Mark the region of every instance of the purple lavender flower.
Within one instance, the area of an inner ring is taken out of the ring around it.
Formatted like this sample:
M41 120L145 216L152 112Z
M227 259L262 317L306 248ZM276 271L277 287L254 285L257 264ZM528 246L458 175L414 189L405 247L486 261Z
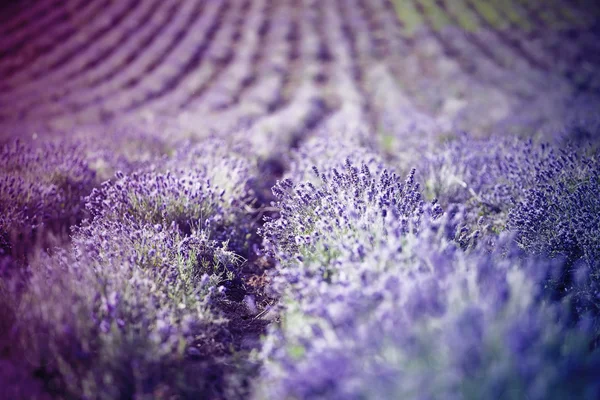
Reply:
M3 211L0 217L0 246L4 252L20 257L25 255L33 249L35 244L47 246L52 235L67 235L70 226L79 222L85 217L84 198L97 182L95 171L91 168L85 156L83 147L79 143L66 140L54 142L48 141L37 144L29 144L16 140L2 146L0 153L1 164L0 169L0 207Z
M400 237L408 233L417 231L427 208L427 217L432 217L440 213L438 204L426 205L421 196L419 183L415 181L415 170L404 179L388 169L367 151L359 147L355 154L361 164L355 166L349 155L339 168L326 169L322 166L311 166L307 168L312 174L312 179L302 183L295 183L289 178L281 180L272 190L279 202L280 214L279 219L269 219L262 230L266 245L286 265L298 257L303 264L320 259L325 266L338 257L343 255L359 259L365 255L365 248L370 248L378 242L383 241L389 236ZM298 176L307 176L302 172L297 172Z
M182 389L177 384L187 379L181 374L187 355L187 348L193 344L210 346L224 321L215 307L222 295L213 289L234 274L241 261L237 256L207 237L206 232L194 231L184 237L178 229L161 229L147 224L139 226L113 221L91 226L74 236L74 252L62 251L31 264L27 286L19 299L23 309L16 316L11 336L15 343L27 344L14 350L28 361L24 367L30 371L39 370L53 377L58 391L76 397L94 397L98 392L113 397L141 395L150 396L162 387L172 393L179 393ZM105 388L105 379L112 379L111 388ZM197 385L189 381L184 385Z
M330 266L339 271L331 281L324 281L305 272L302 279L289 281L283 290L285 305L280 326L272 326L263 349L265 364L254 394L257 399L276 397L319 398L486 398L503 393L512 398L561 398L574 390L579 398L594 399L600 392L600 388L593 376L600 363L599 352L589 350L592 334L585 325L570 326L562 305L550 302L543 295L544 270L551 268L551 263L540 259L527 258L510 236L500 237L492 248L482 244L465 253L444 233L456 225L455 218L448 214L401 238L391 237L376 246L361 260L346 257ZM302 272L309 269L307 265L289 268ZM397 242L403 242L402 251L396 251ZM280 279L285 280L288 275L283 269ZM579 383L575 388L571 383L573 378Z

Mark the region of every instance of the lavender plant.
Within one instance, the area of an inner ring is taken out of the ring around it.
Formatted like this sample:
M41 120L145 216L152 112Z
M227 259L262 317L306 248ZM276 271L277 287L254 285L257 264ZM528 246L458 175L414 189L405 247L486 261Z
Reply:
M533 170L537 164L543 164L546 154L545 147L538 148L530 141L513 138L492 137L483 139L478 139L464 133L442 143L440 148L433 150L425 155L421 169L426 197L437 197L442 205L453 204L464 204L468 207L477 211L476 214L493 213L501 215L509 210L524 187L530 186L534 183Z
M304 141L296 150L289 155L289 162L285 177L297 182L309 180L314 184L320 182L320 176L315 176L312 166L316 166L325 172L335 169L344 170L345 160L349 158L358 162L366 164L370 168L375 169L383 163L383 159L377 152L372 136L368 131L345 128L338 131L320 131Z
M571 382L577 378L577 397L593 399L600 393L600 387L594 383L593 372L600 364L598 351L589 351L595 332L593 320L581 318L575 327L566 308L548 298L544 289L547 277L561 267L560 261L527 257L509 233L477 243L477 230L466 241L464 224L471 210L448 201L449 211L443 215L439 204L424 204L412 171L404 182L390 176L381 163L374 174L367 166L360 169L347 160L343 171L312 169L320 181L295 184L288 178L272 188L279 201L280 219L268 221L263 231L267 245L281 264L273 279L273 289L280 294L281 323L271 327L263 348L264 368L254 396L260 398L488 398L500 392L509 398L559 398L572 393ZM520 155L501 155L496 175L515 176L533 166L555 165L547 156L555 153L547 147L534 152L529 141ZM481 187L492 186L487 198L500 202L519 193L520 188L503 181L486 181L483 175ZM517 184L534 186L537 180L532 173L521 175ZM516 157L524 166L508 166Z
M322 173L317 166L313 166L312 171L319 182L315 184L309 181L295 185L288 177L273 187L274 194L279 199L280 217L267 223L262 232L265 237L266 247L280 258L284 266L294 260L321 260L325 266L340 253L349 254L359 259L365 255L365 247L386 239L389 234L399 235L418 230L425 208L425 203L422 199L418 183L414 181L414 169L404 181L396 174L384 168L383 164L376 164L373 172L367 163L374 163L374 159L368 159L357 168L347 157L342 172L335 168ZM437 216L441 211L438 205L433 204L430 211L432 216ZM401 221L393 226L394 231L390 232L388 221ZM361 244L355 246L357 238ZM326 270L323 277L327 278Z
M239 279L237 275L243 259L228 249L228 243L246 245L250 220L248 209L252 203L251 193L245 182L249 179L250 162L238 155L213 143L183 150L159 167L147 167L131 174L117 173L115 181L107 181L85 198L89 218L73 230L73 251L60 252L51 258L41 252L42 260L30 263L25 286L12 285L9 280L1 284L2 305L10 310L12 328L2 331L2 339L21 344L12 351L26 355L27 362L21 367L25 375L42 377L46 391L52 394L65 393L75 398L117 398L201 395L212 393L209 370L219 368L217 358L227 352L227 342L222 339L225 321L216 306ZM190 357L198 361L206 379L200 379L190 372Z
M22 257L36 243L49 238L48 234L62 235L67 234L70 226L79 222L85 215L84 203L83 199L97 182L95 171L91 168L83 153L83 148L79 143L66 140L56 142L46 141L36 145L16 140L2 146L0 157L0 207L3 211L0 215L0 247L4 253Z
M114 137L97 132L92 136L80 136L69 138L41 138L28 142L17 140L7 142L2 147L0 174L0 201L3 212L0 218L1 245L4 252L21 254L36 247L35 243L50 239L50 235L68 235L71 226L79 224L81 220L88 216L85 208L85 198L93 188L100 186L101 179L116 168L121 168L125 173L141 167L151 159L160 160L162 151L160 145L151 141L149 136L121 130L114 134L122 139L117 141ZM130 151L128 158L122 147L118 148L115 143L121 143L126 136L128 144L132 146L134 135L143 146L137 146L136 151ZM112 131L108 127L104 133ZM143 149L151 149L145 154Z
M205 232L195 231L184 237L176 226L170 228L148 225L140 227L114 222L109 232L102 225L91 240L79 234L75 239L75 251L43 258L30 266L31 274L26 290L19 297L19 311L13 331L16 352L26 359L29 370L42 378L48 392L78 398L148 398L179 395L187 390L203 391L208 384L195 378L191 382L182 374L186 357L212 357L214 339L221 331L222 320L212 305L224 291L217 288L226 278L226 271L233 271L241 260L225 248L208 239Z
M509 227L519 233L518 240L525 247L535 253L553 256L560 254L573 261L583 257L588 265L595 266L600 262L600 248L598 244L600 205L599 199L600 191L600 166L597 155L587 156L579 154L572 150L562 150L558 153L550 152L544 165L536 168L535 178L536 184L524 191L523 196L509 215Z
M165 163L174 153L176 148L182 145L182 141L167 135L169 131L156 132L157 126L153 129L146 126L115 124L100 127L83 127L74 134L74 139L81 143L85 151L85 155L90 165L96 172L100 182L112 178L117 171L129 173L154 165Z
M464 133L442 144L441 148L426 155L420 168L422 172L419 178L425 182L424 193L427 198L437 198L442 206L453 204L464 204L468 209L466 225L476 226L481 217L488 228L496 232L501 231L507 228L510 212L519 204L524 201L528 191L545 183L540 180L553 178L541 178L542 174L550 174L554 177L565 161L560 159L567 157L578 157L581 152L571 147L560 149L552 145L535 143L531 140L493 136L485 139L476 139ZM590 168L582 164L578 165L573 164L569 167L574 179L587 179L579 176L581 170Z
M598 140L600 137L600 117L598 110L599 99L597 95L588 94L590 95L581 95L570 101L565 107L567 109L565 117L555 127L544 132L544 136L562 146L569 145L582 146L586 146L590 144L597 149L599 144Z
M598 201L598 170L597 151L592 148L558 147L545 144L535 144L532 140L495 138L475 140L465 134L444 146L445 150L429 158L426 191L429 196L438 195L442 204L465 204L467 208L465 226L476 226L481 232L496 231L508 229L515 233L517 242L531 254L566 259L564 268L549 282L559 297L569 294L580 314L598 311L597 285L598 243Z
M591 334L587 326L570 327L560 305L547 301L541 293L547 262L525 257L509 236L501 237L492 249L480 245L466 254L448 236L459 225L461 217L446 215L429 223L418 232L388 237L385 242L380 242L361 259L343 258L334 264L338 271L352 271L329 282L303 274L304 265L298 266L296 276L283 273L281 277L285 307L280 325L272 326L263 350L265 365L254 398L311 398L352 399L377 398L490 398L502 393L505 398L562 398L570 395L593 400L600 392L593 372L600 364L598 351L589 352Z
M536 183L525 191L513 209L509 212L508 227L517 233L517 242L531 253L557 258L565 258L565 268L550 282L560 291L569 294L580 314L591 312L596 315L600 312L600 299L598 290L600 261L600 166L597 153L586 155L570 149L549 153L545 164L536 168L535 178Z
M254 196L248 184L253 166L249 161L234 153L228 153L222 142L215 143L198 145L181 151L161 166L154 166L126 175L118 170L116 180L104 182L101 188L92 190L86 205L92 217L91 224L101 224L113 221L127 221L133 224L159 224L165 227L175 224L185 233L189 233L195 226L209 231L211 238L222 242L229 241L239 252L250 246L247 242L251 229L251 207Z

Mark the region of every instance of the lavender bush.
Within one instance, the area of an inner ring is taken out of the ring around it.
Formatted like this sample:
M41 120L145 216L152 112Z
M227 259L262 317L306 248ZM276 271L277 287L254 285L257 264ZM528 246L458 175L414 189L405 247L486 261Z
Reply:
M503 229L505 224L506 214L520 197L523 190L535 184L535 169L545 164L548 150L545 146L537 146L530 140L493 136L489 138L479 139L463 133L455 137L448 137L438 148L427 153L422 161L420 178L424 181L425 196L438 198L442 205L455 204L464 204L477 216L485 215L497 217L496 225Z
M264 368L254 398L488 398L500 392L508 398L562 398L567 395L593 399L600 393L591 373L600 363L597 351L590 352L596 330L594 318L582 311L573 319L567 306L553 301L547 290L547 279L563 268L563 261L530 256L519 248L514 234L490 235L478 243L479 230L471 233L464 227L471 210L448 200L448 211L443 214L440 205L424 203L412 171L404 182L388 174L381 163L374 174L366 165L359 170L347 159L342 173L335 168L322 172L315 166L312 171L320 183L293 183L289 178L273 187L281 210L279 219L266 222L263 233L267 245L281 264L273 279L273 288L281 297L281 324L271 326L263 351ZM530 141L516 154L536 166L555 166L552 149L542 148L534 155ZM520 190L503 180L492 185L483 181L480 187L491 186L490 199L509 198ZM517 184L534 186L540 182L530 174L522 176ZM525 160L525 167L501 170L516 175L529 167ZM507 153L499 160L507 166L515 155ZM577 379L576 389L570 385ZM503 192L500 183L508 188Z
M255 398L449 398L472 399L493 397L500 393L507 398L562 398L573 395L579 398L594 399L600 392L592 371L600 365L600 354L589 351L591 327L584 322L572 328L564 308L547 300L542 292L544 272L552 266L546 262L528 258L516 248L511 237L500 237L490 252L489 245L481 245L466 253L448 237L460 222L446 214L417 233L389 237L371 250L361 259L341 258L332 263L337 278L327 281L302 272L308 266L299 264L294 273L281 273L280 280L285 308L280 325L271 327L263 352L265 363Z
M524 191L522 197L509 213L508 228L516 232L519 244L531 253L565 260L565 266L551 281L558 291L569 295L579 313L584 314L590 312L597 316L600 311L600 296L598 291L600 260L600 166L597 153L588 156L570 149L548 154L545 165L537 167L535 176L536 184Z
M581 258L590 266L596 266L600 261L600 248L598 243L600 222L598 218L600 209L600 165L597 155L587 156L570 149L555 152L551 150L546 156L543 164L535 166L535 184L528 188L523 188L523 194L509 215L508 227L519 233L518 240L526 248L535 253L553 256L561 254L573 262Z
M6 253L22 256L38 242L43 246L58 242L51 237L57 235L60 242L69 232L71 226L79 224L88 215L85 206L85 197L104 180L115 173L118 167L127 173L144 166L149 159L159 160L167 145L151 140L151 136L132 129L122 128L114 132L114 136L102 135L97 132L86 135L75 135L71 138L49 138L26 141L20 140L8 141L2 145L0 172L0 201L3 212L0 218L0 236L2 250ZM135 146L136 151L130 151L126 157L128 146ZM125 138L127 146L122 146Z
M516 241L531 254L546 257L564 259L564 267L548 281L560 297L568 294L581 314L598 312L597 284L598 248L598 222L596 216L598 212L598 155L594 147L580 147L537 144L530 140L493 138L487 139L475 139L467 135L462 135L442 146L442 151L431 156L425 163L428 172L424 176L427 197L438 196L441 204L464 204L467 208L465 225L487 234L507 229L514 233Z
M241 164L225 160L218 160L219 170L209 170L207 166L170 173L150 170L128 175L118 172L115 182L106 182L91 192L86 205L91 217L76 229L73 239L73 252L45 258L31 265L25 293L13 292L14 302L28 311L17 313L13 341L23 342L22 353L27 355L28 368L41 374L49 385L48 390L69 393L75 397L91 397L103 392L108 398L140 396L169 396L187 392L202 393L209 384L201 380L187 381L182 366L187 356L210 357L222 349L214 348L215 336L221 334L223 321L213 306L214 300L227 292L223 284L234 280L243 259L227 249L227 241L221 237L227 226L235 221L226 218L242 217L242 199L236 199L234 195L246 193L238 179L246 179ZM222 189L211 185L210 178L219 183L229 185ZM185 165L185 160L179 159L179 165ZM111 390L103 389L110 382Z
M87 207L92 216L91 224L96 225L114 221L120 221L140 225L147 224L169 226L175 223L183 232L188 233L195 227L208 230L212 239L231 242L240 252L248 247L249 224L251 219L250 212L254 196L249 182L253 165L250 161L228 150L224 142L216 140L209 144L198 145L181 151L159 166L151 166L126 176L118 170L115 181L106 181L101 188L92 190Z
M163 163L171 157L179 146L183 146L185 139L172 133L173 128L169 129L169 127L156 121L154 125L144 124L112 124L99 128L95 126L84 126L71 136L81 144L85 151L85 156L91 166L97 173L100 182L113 178L117 171L128 173L157 164Z
M3 253L21 257L37 241L48 239L50 234L61 235L67 234L70 226L79 222L85 215L84 198L97 183L96 174L89 164L83 153L83 147L75 141L43 142L38 145L29 144L16 140L2 145L0 157L0 207L3 211L0 215L0 248Z
M207 239L205 232L195 232L184 238L177 227L163 229L147 225L136 229L116 223L107 238L98 232L93 244L81 237L76 238L75 252L58 254L52 257L44 257L30 266L30 275L25 292L14 294L19 307L11 336L15 351L26 360L24 367L42 378L48 392L79 398L95 398L100 393L108 398L170 396L190 390L203 391L203 380L187 381L182 368L186 357L202 357L214 351L211 347L223 321L211 306L223 292L221 285L240 263L239 257Z
M584 182L590 179L584 175L595 168L595 156L585 155L585 150L567 146L562 148L548 144L539 144L529 139L494 137L478 139L464 133L443 143L440 148L430 152L422 161L419 178L424 180L424 193L427 198L437 198L442 206L453 204L464 204L468 211L468 220L472 226L483 216L488 227L497 232L504 230L508 227L511 212L520 204L525 202L529 191L538 189L547 184L562 185L561 181Z
M215 338L223 336L225 319L221 317L218 304L235 284L243 259L227 248L229 242L247 247L248 233L243 227L249 220L247 209L253 202L246 184L250 163L222 148L218 141L209 146L196 147L182 152L159 168L151 166L130 174L118 172L114 181L107 181L85 198L85 205L90 217L74 230L72 251L60 251L54 256L42 255L28 265L26 282L8 279L2 285L2 303L13 321L11 330L2 330L2 338L20 344L14 351L27 357L21 369L42 377L48 392L93 398L100 392L107 398L149 397L210 393L210 380L190 379L193 375L186 366L190 357L201 361L206 371L218 367L214 358L227 352L226 344ZM195 165L201 158L204 163Z
M373 158L368 159L359 166L354 166L348 157L341 172L336 168L321 173L316 165L312 169L316 179L321 180L316 185L309 181L295 185L290 178L286 178L273 187L274 194L279 199L280 217L266 225L263 231L266 239L266 245L283 260L296 259L302 262L305 258L321 261L325 267L328 260L339 252L349 253L360 259L365 253L364 245L357 245L355 239L361 237L360 243L373 243L384 241L389 234L399 235L418 230L425 207L419 188L419 184L414 181L414 170L403 180L396 174L384 168L383 164L375 164L373 172L367 163L375 163ZM393 233L388 231L388 220L401 221L393 227ZM441 212L440 207L434 204L431 211L434 217Z

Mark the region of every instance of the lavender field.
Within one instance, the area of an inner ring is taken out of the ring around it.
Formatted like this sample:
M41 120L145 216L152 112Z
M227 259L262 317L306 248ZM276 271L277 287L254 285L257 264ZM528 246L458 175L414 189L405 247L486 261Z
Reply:
M12 0L0 2L0 399L137 399L367 400L600 399L600 6L589 0Z

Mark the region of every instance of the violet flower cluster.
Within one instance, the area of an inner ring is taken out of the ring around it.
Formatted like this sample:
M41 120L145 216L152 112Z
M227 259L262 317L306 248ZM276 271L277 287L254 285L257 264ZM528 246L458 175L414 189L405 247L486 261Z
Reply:
M598 151L593 145L576 147L565 145L538 144L533 141L518 138L506 139L495 137L476 139L464 134L448 142L424 161L426 197L437 196L442 205L463 204L467 209L465 226L478 230L485 235L499 232L507 229L515 235L515 239L529 254L563 260L563 265L547 282L558 297L568 297L581 315L589 313L596 315L600 311L598 270L600 250L598 246L600 205Z
M250 244L245 242L248 233L250 220L248 212L254 197L249 184L254 168L253 162L230 149L225 142L214 140L209 144L204 143L183 149L159 166L152 165L127 175L117 170L116 180L103 183L101 188L92 190L86 205L93 218L95 225L108 221L119 221L137 224L160 224L166 228L175 223L183 233L189 233L194 228L204 229L210 232L210 238L222 242L229 241L241 251Z
M438 205L425 206L412 173L404 182L394 179L382 168L373 174L367 167L363 171L347 161L345 171L315 169L322 181L318 188L311 182L296 184L284 180L274 188L281 210L281 219L267 222L263 234L280 263L273 285L281 296L281 322L271 327L263 349L264 365L254 398L313 398L342 399L383 398L490 398L502 393L506 398L558 399L567 396L594 400L600 393L600 388L592 372L600 366L600 355L597 350L590 351L593 329L590 319L579 318L576 324L561 303L554 303L544 290L547 276L557 268L557 262L531 257L518 248L510 233L478 243L474 240L466 252L456 239L464 229L465 210L455 206L442 215ZM379 199L394 199L385 205Z
M19 257L23 256L34 243L44 243L52 233L59 236L67 234L71 225L78 223L85 215L84 198L97 183L96 173L87 160L82 145L75 141L43 142L36 145L16 140L2 145L0 152L0 223L0 248L3 253Z
M568 179L585 181L589 179L581 175L595 167L589 163L596 163L592 159L598 156L584 154L585 150L577 150L573 147L566 146L560 147L548 144L539 144L530 139L494 137L479 139L466 134L462 134L455 138L448 140L424 156L419 168L420 172L418 178L423 180L425 198L437 198L442 206L453 204L464 204L468 211L467 219L470 225L475 225L482 216L489 230L496 232L506 229L509 223L509 214L520 204L526 200L527 193L531 190L536 190L547 184L558 185L560 180ZM557 173L565 166L564 172ZM590 147L589 152L595 152Z
M581 258L590 266L600 266L600 163L598 154L587 156L571 149L563 150L556 151L550 150L546 155L542 164L535 165L535 184L524 190L516 205L509 214L508 227L518 233L518 241L531 252L552 256L563 255L573 262Z
M90 128L70 137L50 138L39 138L27 141L18 139L4 143L0 150L0 207L3 211L0 217L0 249L5 253L21 258L37 247L45 248L64 241L72 225L77 225L88 216L85 206L85 197L104 180L113 176L116 171L130 172L149 167L150 161L159 162L170 151L167 142L137 128L122 126L116 126L99 133Z
M414 170L404 179L378 162L374 156L358 159L360 164L354 165L350 158L346 159L341 169L333 168L322 172L317 166L312 166L314 180L296 184L288 177L273 186L273 193L279 199L280 215L278 219L269 220L262 231L268 249L284 261L284 266L293 261L320 261L325 266L339 251L358 259L364 256L366 246L372 246L375 242L385 241L389 235L398 236L418 230L427 207L427 217L437 217L442 209L434 203L426 205L420 193L419 184L414 179ZM356 244L357 237L364 244ZM389 221L400 221L390 226Z
M600 314L600 165L598 153L591 150L591 154L587 155L571 149L548 152L544 165L536 166L535 183L532 187L526 189L516 205L509 211L508 228L516 233L516 239L521 246L531 253L564 260L564 267L549 281L557 291L571 300L579 314L591 313L596 316ZM597 329L600 333L600 322L596 321Z
M207 239L204 232L193 232L185 237L176 226L164 228L148 225L137 228L115 222L96 229L96 253L88 251L89 240L82 235L75 236L75 251L44 258L29 266L30 277L24 290L13 294L15 322L9 336L15 352L24 360L20 367L42 377L48 391L76 398L94 398L99 392L110 398L153 397L179 394L186 386L195 387L200 393L205 381L185 376L184 361L190 357L202 357L214 350L215 337L221 333L223 321L213 305L224 293L223 282L234 273L241 260L225 248Z
M536 145L530 140L492 136L488 138L475 138L468 134L462 133L441 143L438 148L426 153L421 162L419 178L424 180L425 197L437 197L442 205L455 204L463 204L477 216L493 214L497 219L496 224L503 229L505 224L506 212L512 207L525 189L535 184L535 170L546 163L546 156L550 147Z
M22 362L14 363L15 375L42 377L46 392L77 398L95 398L100 393L107 398L154 398L211 393L210 370L218 367L215 356L229 351L222 337L227 335L219 304L227 299L229 288L234 288L243 258L228 248L229 243L243 244L246 238L247 206L252 203L249 189L245 186L251 166L250 161L224 147L222 143L190 147L159 168L150 166L129 174L118 172L114 180L104 182L84 199L89 217L73 228L72 248L44 253L28 263L26 277L8 277L0 283L0 299L4 307L3 316L12 321L10 329L0 329L0 344L13 343L10 354L22 356ZM190 359L203 361L191 370Z
M368 263L346 263L345 268L362 270L367 278L345 281L343 285L310 283L311 290L291 282L286 302L287 307L280 326L271 330L263 349L265 360L262 379L256 392L256 398L315 398L348 399L375 398L440 399L444 398L473 399L494 397L501 393L504 398L560 399L571 396L584 399L597 399L600 389L593 372L600 366L598 350L590 351L590 328L583 322L573 328L566 322L570 319L561 308L542 298L538 280L528 272L538 270L545 265L523 259L514 251L508 256L499 251L491 253L479 249L469 254L463 253L453 245L421 236L399 253L377 248L387 254L387 270L374 274L371 266L377 262L375 254Z

